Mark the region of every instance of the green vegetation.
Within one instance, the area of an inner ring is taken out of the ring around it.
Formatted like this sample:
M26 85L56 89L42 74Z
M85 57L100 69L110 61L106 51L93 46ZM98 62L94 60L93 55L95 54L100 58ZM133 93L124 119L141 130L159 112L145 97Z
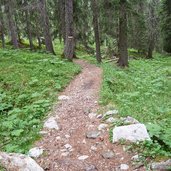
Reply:
M103 64L102 66L104 70L104 77L102 89L101 94L101 103L105 105L109 103L115 104L119 110L121 116L131 116L135 118L141 122L146 124L152 138L155 143L155 148L157 143L160 150L153 148L150 143L150 149L156 149L155 155L156 154L160 155L159 150L162 155L171 155L171 105L171 100L170 102L171 94L171 67L171 58L163 56L156 54L156 57L152 60L138 59L140 60L130 60L130 68L124 69L124 70L119 68L113 64Z
M73 77L76 74L80 71L80 68L76 65L70 62L65 61L58 58L49 54L41 53L33 53L29 51L25 50L11 50L0 50L0 150L4 150L8 152L26 152L31 144L39 137L39 131L42 126L42 121L45 117L50 109L53 103L56 98L57 93L61 91L69 82Z

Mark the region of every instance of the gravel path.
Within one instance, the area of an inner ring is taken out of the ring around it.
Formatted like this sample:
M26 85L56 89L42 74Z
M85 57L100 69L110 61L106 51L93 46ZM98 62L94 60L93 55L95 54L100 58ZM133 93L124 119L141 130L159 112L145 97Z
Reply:
M94 65L93 65L81 60L74 61L82 67L82 71L70 84L61 95L65 95L69 97L69 99L60 101L54 108L53 115L60 126L61 130L42 130L49 132L44 135L41 141L37 142L36 146L44 148L44 154L37 161L45 170L50 171L97 171L115 171L122 164L126 164L130 166L128 170L132 171L133 169L130 164L132 155L124 152L122 146L110 143L108 135L108 130L101 131L99 136L94 139L90 139L86 137L87 133L91 133L91 131L96 131L97 134L97 129L100 124L101 120L89 113L96 113L99 108L99 106L97 102L99 97L98 96L102 79L102 70ZM104 155L107 153L107 156ZM106 152L110 151L110 153Z

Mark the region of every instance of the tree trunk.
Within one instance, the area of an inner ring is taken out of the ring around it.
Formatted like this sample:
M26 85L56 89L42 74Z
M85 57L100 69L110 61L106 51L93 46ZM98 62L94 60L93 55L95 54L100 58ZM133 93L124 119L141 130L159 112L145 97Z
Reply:
M64 20L65 12L65 0L59 0L59 5L60 9L59 7L60 11L60 34L61 34L64 41L65 42L66 35L65 24L65 18Z
M127 11L126 13L127 7L127 0L120 0L120 4L119 17L119 48L118 46L119 52L119 56L118 65L121 67L127 67L128 65L128 57L127 40Z
M2 44L2 48L5 48L5 42L4 29L4 25L3 16L1 16L0 25L0 33Z
M95 37L96 47L96 56L97 62L101 63L101 57L100 46L100 42L99 29L98 16L98 12L97 1L95 0L90 1L92 2L93 19L93 24Z
M64 54L65 58L66 58L71 61L72 61L72 60L74 56L75 47L74 38L74 32L73 17L73 0L66 0L65 5L65 22L66 34L65 43Z
M40 18L42 21L42 26L45 40L46 50L51 53L55 55L55 52L54 52L52 40L50 32L49 20L46 7L46 0L39 0L40 2L40 10L41 18Z
M32 50L34 47L33 43L31 30L29 16L30 16L29 12L30 11L26 9L25 13L26 21L27 33L29 41L30 49ZM28 5L26 0L25 2L25 6Z
M38 46L40 50L42 48L41 44L42 45L41 43L40 36L37 36Z
M6 9L8 21L10 33L11 35L11 41L14 47L15 48L19 48L18 42L17 39L17 30L16 25L13 14L14 7L14 3L13 1L9 1L7 4L7 11Z

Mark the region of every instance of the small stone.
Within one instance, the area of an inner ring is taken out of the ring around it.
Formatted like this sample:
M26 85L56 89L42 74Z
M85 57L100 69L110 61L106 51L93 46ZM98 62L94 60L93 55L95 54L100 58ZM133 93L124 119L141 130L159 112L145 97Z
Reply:
M44 124L44 128L53 129L60 130L60 128L56 121L54 117L50 117Z
M12 153L7 154L9 153L0 152L0 161L1 165L5 170L12 171L44 171L33 159L28 156L22 154Z
M40 131L39 133L42 135L48 134L48 132L46 131Z
M118 110L111 110L105 113L106 116L111 115L117 115L119 113Z
M69 144L64 145L65 148L69 150L73 149L71 148L73 147Z
M137 155L139 154L135 155L130 159L134 161L138 161L139 159L139 155Z
M120 167L121 170L128 170L129 168L130 167L126 164L121 164Z
M69 139L70 137L70 135L65 135L65 138Z
M97 147L93 146L91 146L91 150L93 151L97 151Z
M104 115L101 114L97 115L97 119L101 119L103 116Z
M97 114L95 113L89 113L89 115L88 115L90 119L95 119Z
M81 142L84 144L86 144L86 140L85 139Z
M96 139L100 134L100 132L98 131L91 131L87 133L86 137L90 139Z
M86 167L85 170L86 171L97 171L97 170L96 166L92 165L90 165Z
M116 121L116 119L112 117L109 118L105 121L108 123L112 123Z
M104 130L109 126L106 124L100 124L98 127L99 132L100 131Z
M36 158L40 157L43 153L43 149L38 147L37 147L30 149L28 153L28 156L35 158Z
M84 156L80 156L79 155L78 160L85 160L90 157L86 155L82 155Z
M58 100L62 101L71 99L69 97L65 95L62 95L58 97Z
M151 165L151 169L155 171L160 171L160 170L164 171L168 171L171 170L171 159L169 159L169 160L161 162L152 163Z
M103 158L107 159L111 159L111 158L115 157L115 153L112 151L107 151L102 153Z
M127 140L125 141L135 142L140 141L151 140L146 128L144 124L132 124L134 125L123 126L117 127L113 129L113 143L118 142L122 139Z
M61 138L62 137L58 136L56 138L57 141L61 140Z
M60 155L66 157L70 154L69 152L65 152Z
M139 121L132 117L128 116L125 118L123 118L123 123L126 124L138 124L139 122Z

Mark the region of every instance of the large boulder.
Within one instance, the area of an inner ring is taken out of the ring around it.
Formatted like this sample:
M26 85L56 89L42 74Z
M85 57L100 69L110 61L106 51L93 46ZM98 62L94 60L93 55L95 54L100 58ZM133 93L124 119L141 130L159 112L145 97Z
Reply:
M123 126L117 127L113 129L113 143L118 142L123 139L128 141L133 142L141 141L150 140L150 137L144 124L131 124L133 125Z
M4 152L0 152L0 163L6 170L11 171L44 171L33 159L28 156L21 154L11 153L9 154Z

